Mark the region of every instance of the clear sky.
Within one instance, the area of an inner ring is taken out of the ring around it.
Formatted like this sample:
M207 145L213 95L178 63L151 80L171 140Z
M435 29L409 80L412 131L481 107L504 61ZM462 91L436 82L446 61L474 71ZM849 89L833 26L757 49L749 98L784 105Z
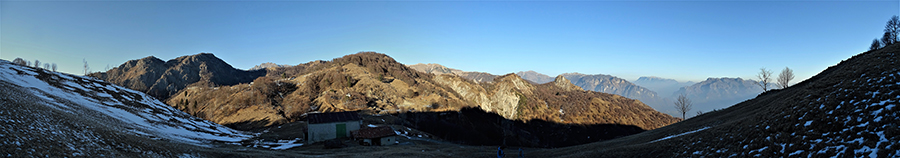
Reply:
M313 1L266 1L262 2L230 1L54 1L47 2L0 1L0 59L11 60L18 57L33 61L37 59L45 63L58 63L60 71L81 75L82 59L86 59L95 71L147 56L155 56L164 60L204 52L211 52L237 68L246 69L264 62L292 65L317 60L328 60L361 51L374 51L387 54L403 64L435 63L467 71L478 71L500 74L531 70L554 76L561 73L611 74L631 81L643 76L656 76L681 80L701 81L709 77L732 77L753 78L760 67L771 68L776 74L786 66L794 69L798 81L809 77L840 61L867 50L873 38L880 37L885 23L891 16L900 14L900 1L884 1L542 1L495 1L491 2L451 1L354 1L333 2Z

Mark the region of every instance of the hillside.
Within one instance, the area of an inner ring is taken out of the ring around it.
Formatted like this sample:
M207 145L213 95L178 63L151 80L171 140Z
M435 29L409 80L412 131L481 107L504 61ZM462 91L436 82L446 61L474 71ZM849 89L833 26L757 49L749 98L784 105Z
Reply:
M454 74L463 78L471 80L477 82L491 82L498 76L488 73L484 72L464 71L456 69L448 68L442 65L432 63L426 64L418 63L420 64L408 65L407 66L420 72L429 73L437 75L446 74Z
M249 71L238 70L234 68L220 59L209 53L201 53L195 55L179 57L165 62L155 57L151 56L136 60L131 60L105 72L92 73L88 75L105 81L131 89L143 92L162 100L166 99L180 90L191 85L195 86L206 87L223 85L234 85L240 83L247 83L258 77L266 74L265 70Z
M669 126L609 141L563 148L550 152L541 152L539 157L752 157L900 157L900 131L897 127L900 101L900 45L895 44L883 48L859 54L837 64L804 81L785 89L766 92L754 98L717 111L713 111Z
M206 87L191 87L178 92L165 102L170 105L196 116L238 129L252 129L302 120L307 112L315 111L324 112L353 111L359 110L382 114L390 113L455 111L467 107L476 107L489 112L497 113L507 119L526 121L534 119L573 124L612 124L633 125L645 129L653 129L677 122L676 118L658 112L638 101L611 94L578 90L570 86L551 84L534 85L514 74L509 74L497 77L490 82L477 82L454 75L446 74L434 75L417 71L395 61L386 55L372 52L362 52L327 61L315 61L291 67L270 69L267 77L259 77L250 84L240 84L232 86Z
M195 117L166 105L152 97L143 93L91 78L53 72L41 69L16 65L4 60L0 60L0 106L0 118L3 122L0 126L0 149L6 157L53 157L76 156L151 157L206 156L241 156L237 153L225 153L217 152L218 148L226 148L241 147L230 144L252 137L252 133L238 131L207 121Z
M534 71L531 70L527 71L520 71L516 73L518 75L522 77L522 78L535 83L540 84L551 82L555 79L554 78L550 76L536 72Z
M681 94L685 94L694 104L691 114L696 113L692 111L702 111L704 112L727 107L741 102L745 100L750 99L763 92L762 89L757 85L756 85L754 80L746 80L739 78L708 78L708 79L690 86L683 87L671 95L670 98L674 98Z

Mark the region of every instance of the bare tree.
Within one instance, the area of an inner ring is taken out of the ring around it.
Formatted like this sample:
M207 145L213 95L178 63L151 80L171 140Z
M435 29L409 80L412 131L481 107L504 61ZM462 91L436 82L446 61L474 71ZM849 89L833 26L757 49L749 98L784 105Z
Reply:
M27 66L31 66L31 61L26 61L28 62L24 65Z
M44 63L43 66L44 69L48 69L49 71L50 67L50 64L48 63Z
M34 62L34 63L33 67L38 68L40 68L40 61L36 59Z
M894 43L894 40L891 38L894 38L893 34L889 32L884 32L884 33L881 39L881 43L884 45L881 47L886 47Z
M84 70L83 72L84 74L82 75L88 75L86 74L90 73L90 67L89 67L87 62L86 59L83 59L84 67L83 65Z
M768 87L771 82L771 78L772 72L764 68L760 68L760 72L757 75L757 79L759 80L755 83L758 85L762 87L764 91L764 92L768 90Z
M882 42L885 46L896 43L900 42L900 38L897 37L900 36L900 17L899 17L895 15L891 17L885 26L884 33L885 33L883 37Z
M28 63L23 59L21 58L17 58L13 60L13 63L20 65L27 66L26 64Z
M683 94L679 95L674 103L675 105L676 110L677 110L682 113L682 118L686 119L685 115L686 113L687 112L691 110L692 106L692 102Z
M794 75L792 70L787 67L786 66L779 75L779 76L777 79L778 85L781 86L782 89L789 87L789 84L790 80L794 79Z
M874 50L878 49L882 47L881 42L876 38L877 39L873 39L873 41L871 45L869 50Z
M51 67L52 71L55 72L56 72L57 68L57 64L53 63L52 62Z

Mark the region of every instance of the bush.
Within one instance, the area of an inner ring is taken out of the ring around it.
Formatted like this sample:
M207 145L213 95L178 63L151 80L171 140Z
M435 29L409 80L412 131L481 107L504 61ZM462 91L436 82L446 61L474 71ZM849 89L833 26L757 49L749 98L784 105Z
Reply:
M873 39L873 41L869 49L870 50L874 50L878 49L882 47L881 42L876 38L877 39Z
M27 66L28 62L27 63L24 59L20 58L17 58L13 60L13 63L16 64L24 66Z

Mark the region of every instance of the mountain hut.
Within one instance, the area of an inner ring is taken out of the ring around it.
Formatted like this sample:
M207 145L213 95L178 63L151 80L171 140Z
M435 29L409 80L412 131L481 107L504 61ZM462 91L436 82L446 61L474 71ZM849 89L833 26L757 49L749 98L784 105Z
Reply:
M308 143L313 143L338 138L348 137L350 135L350 131L358 130L360 128L361 122L359 115L355 112L337 112L335 113L314 113L308 115L308 130L307 134L308 138Z

